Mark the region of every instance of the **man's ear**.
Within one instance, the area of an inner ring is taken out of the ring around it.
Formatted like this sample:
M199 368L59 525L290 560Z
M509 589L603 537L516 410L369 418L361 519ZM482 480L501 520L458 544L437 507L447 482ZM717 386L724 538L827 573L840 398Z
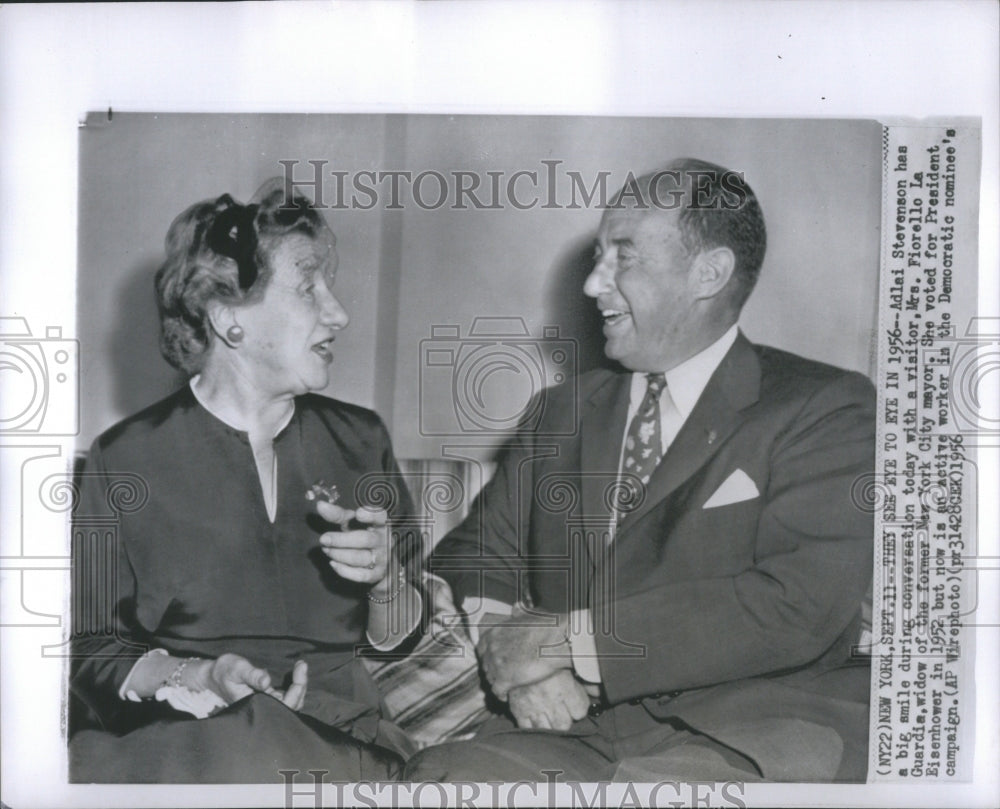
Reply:
M702 251L697 257L692 268L692 275L696 299L703 299L712 298L718 296L731 280L735 267L735 255L729 247L717 247Z
M216 336L232 348L242 340L242 329L238 322L236 310L221 303L214 302L208 305L208 316L211 327ZM238 335L239 339L232 339Z

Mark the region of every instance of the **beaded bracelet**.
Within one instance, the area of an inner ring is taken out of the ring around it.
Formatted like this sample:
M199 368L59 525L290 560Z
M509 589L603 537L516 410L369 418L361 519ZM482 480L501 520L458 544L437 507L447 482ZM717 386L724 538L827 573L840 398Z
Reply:
M393 601L401 593L405 579L405 572L400 568L395 588L385 597L381 597L373 596L370 590L367 596L368 600L377 604L387 604Z
M182 688L181 677L183 672L189 663L198 658L184 658L177 666L167 678L163 681L162 686L167 687Z

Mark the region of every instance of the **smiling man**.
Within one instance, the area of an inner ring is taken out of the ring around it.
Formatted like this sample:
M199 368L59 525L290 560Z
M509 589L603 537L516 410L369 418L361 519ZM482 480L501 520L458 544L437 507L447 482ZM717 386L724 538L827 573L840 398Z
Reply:
M875 395L868 378L748 341L736 324L763 263L766 239L762 208L741 175L702 161L685 158L624 187L605 212L598 232L594 267L583 287L604 315L605 351L622 369L591 371L571 385L549 391L544 425L515 435L500 458L499 469L466 521L439 545L431 564L449 580L479 636L478 651L489 686L507 708L469 743L431 748L412 760L406 773L414 780L544 780L553 769L565 780L864 780L867 763L869 661L853 651L861 633L861 605L872 573L872 516L852 503L852 484L874 468ZM574 492L573 498L553 498L554 484ZM579 408L563 400L579 395Z

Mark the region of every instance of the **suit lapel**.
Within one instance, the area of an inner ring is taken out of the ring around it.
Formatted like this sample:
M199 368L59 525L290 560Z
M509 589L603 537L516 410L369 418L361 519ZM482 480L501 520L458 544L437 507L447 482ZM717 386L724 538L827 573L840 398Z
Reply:
M631 375L627 373L609 374L608 378L587 398L581 420L581 468L584 473L582 484L582 513L587 516L606 516L610 520L610 512L605 501L605 490L616 480L623 435L628 410Z
M598 536L610 523L611 515L606 496L608 490L616 481L625 422L628 411L631 373L608 373L607 378L585 400L582 414L580 435L581 443L581 512L593 525ZM592 559L604 549L587 545Z
M756 354L748 340L740 332L736 341L712 376L707 386L646 487L646 495L639 508L624 517L619 526L619 535L637 522L686 481L713 456L743 421L740 411L758 400L760 385L760 365Z

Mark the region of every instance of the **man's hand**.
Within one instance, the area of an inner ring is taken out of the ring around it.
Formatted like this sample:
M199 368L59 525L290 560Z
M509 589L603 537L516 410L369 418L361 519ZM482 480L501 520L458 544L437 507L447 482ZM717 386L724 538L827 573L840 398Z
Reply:
M567 615L551 615L543 616L515 607L513 614L504 622L482 633L477 649L486 676L495 695L505 701L511 688L545 679L559 670L571 668L572 664L570 647L565 635Z
M519 728L549 729L560 731L569 730L575 720L581 719L587 715L590 701L587 692L570 670L561 669L540 681L512 688L508 696L510 710Z
M224 654L214 660L199 660L190 673L194 684L201 689L211 690L220 696L229 705L255 692L263 692L279 700L293 710L300 710L304 701L308 679L307 663L298 660L293 668L291 686L283 692L273 688L270 674L264 669L255 666L244 657L234 654Z
M385 585L390 565L390 539L386 512L382 510L373 510L362 507L355 511L322 501L317 501L316 508L319 515L328 522L340 524L342 530L326 532L320 536L320 543L324 553L329 557L331 566L337 574L346 579L364 584ZM349 526L352 520L368 527L358 530L350 530Z

